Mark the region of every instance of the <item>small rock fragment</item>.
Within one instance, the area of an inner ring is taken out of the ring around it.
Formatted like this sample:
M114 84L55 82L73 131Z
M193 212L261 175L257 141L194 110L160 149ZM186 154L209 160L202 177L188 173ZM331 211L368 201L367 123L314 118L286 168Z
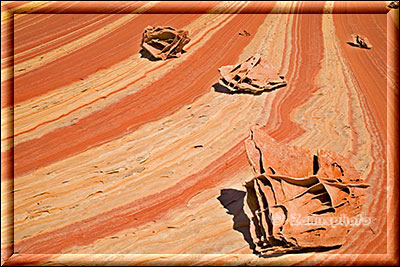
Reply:
M138 167L134 169L131 171L134 173L141 173L142 172L147 168L143 167Z
M250 33L245 30L241 31L243 32L239 32L239 35L244 36L250 36Z
M183 53L183 47L191 40L188 36L188 31L184 30L177 30L171 27L165 26L167 27L157 26L158 27L147 26L144 31L141 44L141 47L150 53L154 58L159 59L166 60L167 58L178 57Z
M349 42L350 45L360 47L360 48L371 49L372 47L372 45L370 45L368 39L357 34L353 34L352 37L352 42Z

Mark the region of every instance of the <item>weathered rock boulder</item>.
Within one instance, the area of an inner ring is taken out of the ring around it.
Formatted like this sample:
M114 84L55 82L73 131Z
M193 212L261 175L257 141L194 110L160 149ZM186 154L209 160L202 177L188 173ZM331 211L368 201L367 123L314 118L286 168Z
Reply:
M177 30L171 27L165 26L167 27L157 26L158 27L147 26L144 31L142 38L141 47L151 54L154 58L159 59L166 60L167 58L178 57L183 53L183 47L191 40L188 36L188 31L182 30Z
M235 65L230 65L224 66L218 69L221 75L219 83L233 92L239 91L246 91L254 93L260 93L264 91L272 90L287 84L283 76L280 76L271 63L258 54L248 58L242 63Z
M244 185L247 191L246 204L246 209L251 220L250 230L256 239L257 251L263 254L282 253L293 251L311 250L316 251L323 249L339 247L345 242L348 234L352 228L362 223L363 219L360 214L361 208L365 198L365 191L369 185L364 182L355 168L346 158L333 152L320 150L317 155L312 155L308 150L298 147L278 143L258 128L251 130L251 135L245 142L248 159L254 170L256 177L246 181Z

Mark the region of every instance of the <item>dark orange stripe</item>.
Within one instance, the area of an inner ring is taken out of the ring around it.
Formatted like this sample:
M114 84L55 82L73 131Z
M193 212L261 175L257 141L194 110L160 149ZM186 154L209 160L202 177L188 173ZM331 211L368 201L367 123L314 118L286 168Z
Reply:
M106 14L102 15L78 14L60 14L55 16L47 15L47 18L37 24L21 28L20 23L19 25L20 20L17 20L14 26L14 53L17 57L15 59L14 64L18 64L24 61L57 48L91 33L115 21L122 16L118 15L110 15ZM26 51L41 45L40 49L36 49L33 51ZM23 56L18 56L19 53L26 52ZM28 16L40 16L38 15L32 14ZM50 42L52 44L46 44Z
M42 48L39 52L35 51L33 55L25 55L17 60L16 64L37 55L59 47L64 44L70 42L101 28L108 24L113 22L121 17L114 14L60 14L56 16L48 14L33 14L30 16L25 16L16 21L15 26L15 54L20 53L39 45L41 45L52 40L51 47ZM116 11L121 12L129 8L132 12L133 7L138 8L143 6L146 2L142 2L138 3L121 3L121 5L114 5ZM69 36L60 40L56 40L57 38L65 36L65 35L69 34ZM39 23L34 22L40 19ZM25 41L27 40L31 41L28 43ZM22 28L21 32L17 31ZM74 9L78 9L77 5Z
M10 139L32 131L42 126L47 124L58 120L71 114L76 111L81 109L94 103L102 100L114 94L127 89L133 85L140 80L146 77L152 72L168 64L168 61L144 73L143 75L132 82L123 87L116 90L106 95L96 99L83 105L76 108L67 112L56 118L39 124L32 128L18 133L13 136L11 136L1 139L3 140L1 141ZM227 17L219 24L209 29L204 35L206 35L217 27L222 23L226 21ZM195 42L194 42L190 45L194 45L198 43L203 39L201 38ZM109 85L110 86L114 85L113 84L113 83Z
M252 32L256 32L258 28L263 22L266 15L236 15L226 26L221 29L194 54L187 54L190 58L172 70L167 75L135 94L130 95L102 110L95 112L88 116L79 120L76 124L58 129L39 138L19 144L15 148L15 173L16 177L33 170L42 167L106 142L132 132L145 123L156 120L173 113L186 104L191 103L194 99L211 90L211 86L217 81L218 73L217 68L223 65L232 64L237 61L238 56L251 40L251 38L241 38L236 33L245 27ZM184 15L180 15L178 20L183 20ZM186 77L186 79L176 79L176 77Z
M111 32L99 40L54 61L14 78L14 103L17 104L46 93L84 78L102 69L106 69L117 63L126 59L139 52L140 48L141 35L145 27L156 22L162 25L167 24L177 28L181 28L198 18L201 15L193 15L184 18L174 15L148 15L144 16L139 16L134 18L123 26Z
M247 166L249 166L244 146L243 140L242 140L226 153L211 164L198 173L190 176L186 178L174 186L163 191L146 197L90 218L72 224L50 232L46 233L18 242L15 246L15 250L22 254L53 254L60 253L64 250L74 246L85 246L90 244L99 239L142 224L150 221L159 219L169 210L185 205L192 197L198 193L222 183Z
M324 49L322 35L322 15L324 2L314 3L313 9L317 10L319 8L320 14L295 15L292 32L299 26L298 39L292 37L292 49L290 59L292 62L296 57L298 60L297 64L289 64L294 67L289 68L287 75L291 77L286 88L278 92L272 108L273 111L268 122L266 129L269 135L280 141L284 140L287 142L301 135L305 131L299 125L291 120L290 115L290 111L306 102L318 88L313 84L319 71ZM301 3L296 8L295 13L301 13L307 11L302 9L308 8ZM278 123L277 127L269 127L270 123L272 125ZM299 19L297 23L296 18Z
M360 89L367 98L367 102L381 130L386 133L386 124L387 90L386 86L387 80L386 74L387 68L386 62L387 60L386 47L387 33L386 29L387 23L387 15L383 14L366 14L368 15L359 14L351 16L338 14L333 16L334 23L341 48L350 68L356 79ZM347 44L351 39L352 33L358 33L367 37L373 46L371 50L360 49ZM344 3L336 3L335 8L338 4L339 8ZM386 140L386 134L381 136ZM371 3L373 8L376 4ZM350 28L348 25L352 25Z

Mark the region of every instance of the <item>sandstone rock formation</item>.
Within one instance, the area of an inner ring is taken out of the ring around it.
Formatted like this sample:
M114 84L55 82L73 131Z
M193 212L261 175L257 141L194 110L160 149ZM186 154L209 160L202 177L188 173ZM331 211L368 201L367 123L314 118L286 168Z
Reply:
M357 34L353 34L352 37L352 42L350 42L353 46L357 46L361 48L371 49L372 47L369 42L367 38L365 37L363 37Z
M231 91L246 91L254 93L260 93L266 90L272 90L285 85L288 83L284 80L284 76L280 76L270 62L263 58L258 54L255 55L250 57L242 63L235 65L230 65L224 66L218 69L222 77L220 78L219 83Z
M300 251L308 249L317 250L338 247L344 243L347 235L354 225L360 224L361 217L359 217L361 206L364 202L365 190L369 185L363 182L355 168L343 157L333 152L320 150L314 157L308 150L302 148L280 144L259 129L252 129L250 138L245 141L248 158L257 176L244 184L248 195L246 200L251 222L251 232L256 238L257 251L263 253L284 253L290 251Z
M188 36L188 31L182 30L177 30L171 27L165 26L167 27L158 26L156 27L148 26L144 29L141 45L141 47L150 53L154 58L159 59L165 60L172 57L180 57L184 46L191 40Z

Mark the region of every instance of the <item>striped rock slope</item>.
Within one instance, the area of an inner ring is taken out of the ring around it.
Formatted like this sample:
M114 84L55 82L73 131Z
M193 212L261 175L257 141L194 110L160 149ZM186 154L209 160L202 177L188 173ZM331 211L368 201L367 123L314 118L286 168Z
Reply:
M374 262L396 263L397 187L398 183L397 122L398 72L396 58L398 43L398 11L387 9L387 2L309 2L205 2L201 3L123 2L9 2L2 2L1 102L2 264L15 265L71 264L148 265L196 264L203 265L242 264L279 264L320 265ZM341 154L353 164L363 179L370 185L362 212L368 223L354 230L342 247L324 254L310 253L261 258L252 253L242 229L247 224L235 224L245 192L242 183L253 175L244 144L250 128L256 124L278 142L304 147L314 153L321 149ZM237 64L257 53L268 59L276 70L286 78L287 87L258 95L225 93L217 88L220 66ZM187 30L191 40L180 57L161 61L151 61L139 53L143 30L148 25ZM352 33L367 36L373 47L369 51L347 45ZM219 200L222 195L235 204L239 210L229 211ZM245 30L250 36L238 35Z

